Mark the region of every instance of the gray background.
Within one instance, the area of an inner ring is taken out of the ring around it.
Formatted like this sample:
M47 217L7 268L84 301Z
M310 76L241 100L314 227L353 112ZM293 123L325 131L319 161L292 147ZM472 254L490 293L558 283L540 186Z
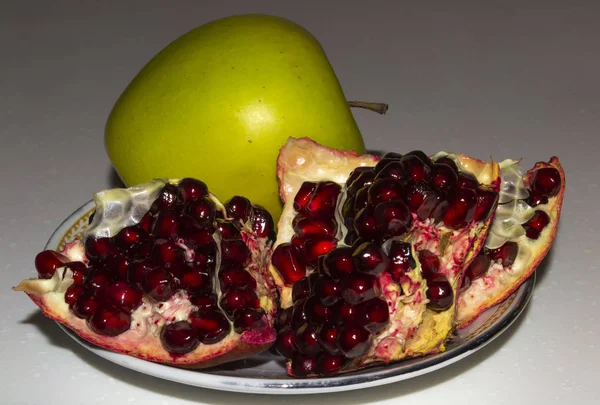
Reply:
M600 223L597 210L599 198L600 60L600 6L595 1L431 1L411 2L241 1L107 1L37 1L3 2L0 6L0 333L0 383L3 403L44 403L79 404L84 396L86 403L138 403L277 404L282 398L229 394L175 384L121 368L91 354L71 340L52 322L44 319L25 295L12 292L9 288L33 273L33 258L59 223L98 190L119 184L103 147L103 126L114 101L137 71L163 46L193 27L230 14L262 12L287 17L305 26L322 42L348 98L388 102L391 108L386 116L360 111L354 111L369 149L405 151L419 148L431 153L441 150L457 151L482 158L522 158L526 168L555 154L561 158L568 178L562 221L554 249L539 270L539 282L527 311L511 329L484 349L452 366L408 381L358 392L287 398L289 405L333 401L346 404L381 403L407 404L456 403L469 404L596 403L600 331L598 309Z

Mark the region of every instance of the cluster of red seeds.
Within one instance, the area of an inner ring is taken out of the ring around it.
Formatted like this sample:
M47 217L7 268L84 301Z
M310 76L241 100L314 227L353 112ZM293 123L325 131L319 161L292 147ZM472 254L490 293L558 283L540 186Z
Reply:
M252 204L244 197L235 197L225 204L228 219L218 210L209 196L206 185L197 179L185 178L177 185L168 184L161 191L156 201L138 224L125 228L111 238L88 238L85 242L85 253L89 261L87 266L80 262L64 263L69 260L55 251L42 251L36 258L36 267L41 278L50 278L59 266L71 268L74 281L65 294L65 300L76 317L87 320L89 327L98 334L116 336L128 330L132 322L131 315L142 303L142 297L146 296L156 303L168 301L178 291L184 291L195 308L187 321L167 322L160 333L163 346L172 354L182 354L193 350L200 344L214 344L225 338L233 327L238 332L263 326L264 320L256 292L256 279L245 269L251 260L251 252L242 237L241 229L247 221L258 238L272 238L274 230L272 217L264 208ZM221 266L216 269L218 248L214 233L220 234ZM239 209L242 204L246 211Z

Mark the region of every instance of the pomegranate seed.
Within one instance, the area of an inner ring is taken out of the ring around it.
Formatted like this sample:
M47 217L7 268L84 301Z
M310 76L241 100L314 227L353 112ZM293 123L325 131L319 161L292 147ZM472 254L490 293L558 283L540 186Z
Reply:
M267 324L263 317L264 317L265 313L261 308L257 309L251 308L244 308L237 312L235 316L234 325L234 329L237 333L241 333L247 330L252 330L264 328Z
M340 371L344 367L346 363L346 357L339 355L333 355L323 354L318 357L317 362L317 368L320 375L326 376L330 376L334 375Z
M518 253L519 247L516 242L507 241L503 245L496 249L492 249L487 252L487 256L493 261L497 261L500 260L501 264L505 267L511 266L516 259Z
M471 286L471 278L465 273L464 277L462 278L461 283L459 290L459 293L463 293L466 290Z
M88 319L95 312L98 307L98 303L96 298L90 291L86 291L78 297L73 305L72 309L75 315L80 318L84 319Z
M350 304L353 305L372 298L376 296L378 292L375 287L376 279L374 276L367 274L352 274L341 280L342 296L345 301Z
M243 267L250 261L251 257L251 253L249 249L243 240L239 239L235 239L231 240L221 240L221 247L222 261L228 263L235 264Z
M216 219L216 228L221 235L222 239L238 239L242 237L239 230L232 221L221 219Z
M303 238L314 237L328 237L332 238L336 236L337 226L335 219L332 217L324 218L326 217L309 217L297 216L293 221L293 229L298 236Z
M305 300L304 305L304 310L308 323L314 325L319 325L329 320L334 316L331 310L320 302L319 298L314 295Z
M310 356L314 356L320 352L321 348L318 341L316 328L307 324L303 324L296 332L295 341L298 351L303 354Z
M128 254L130 256L135 259L144 260L148 258L151 255L152 249L154 246L154 240L149 238L132 248Z
M435 274L429 279L427 279L427 284L428 288L426 294L427 298L431 301L426 305L430 308L436 311L442 311L450 308L453 302L454 294L451 286L446 277L442 274Z
M363 166L362 167L358 167L353 170L346 181L346 186L350 186L362 173L367 172L372 172L374 171L373 167L369 167Z
M375 173L380 173L387 165L393 162L399 162L400 160L401 159L391 158L386 158L384 157L378 162L374 168Z
M214 203L211 199L207 198L202 198L202 199L192 202L187 205L185 209L185 213L196 220L197 224L202 228L212 227L216 217L216 208Z
M473 219L477 198L474 190L466 189L457 189L448 202L448 207L443 217L443 222L446 227L453 229L463 228L469 222Z
M308 297L310 293L310 283L308 277L304 277L293 284L292 289L292 298L293 302L299 301L304 299Z
M232 286L241 287L246 287L252 290L255 290L257 285L255 278L248 272L240 268L231 268L227 269L222 269L219 273L219 278L222 291Z
M216 310L209 311L197 311L190 314L189 321L192 327L196 333L200 341L205 344L213 344L218 342L225 338L229 334L231 327L225 316L220 312Z
M208 196L208 190L207 185L203 182L199 180L191 178L183 178L179 183L177 187L178 195L181 201L186 202L191 202L196 201Z
M344 302L342 302L339 306L339 312L338 323L344 323L353 322L354 320L355 314L355 310L354 306Z
M189 299L192 305L196 306L200 310L211 310L217 308L217 303L218 299L216 294L212 294L206 295L191 295Z
M339 284L330 277L325 275L321 275L316 279L314 284L313 291L315 295L319 300L322 305L327 306L331 306L338 302L341 294L341 289Z
M531 239L539 239L540 234L550 221L550 217L545 212L540 210L536 210L532 218L527 221L523 226L526 232L526 236Z
M491 262L490 258L486 255L481 253L475 257L465 272L465 276L470 280L474 280L484 275L488 270L490 266Z
M409 156L415 156L421 159L422 162L426 165L430 167L434 166L432 161L423 151L419 150L414 150L404 154L404 157Z
M73 284L78 285L82 285L84 281L85 276L89 273L87 266L81 262L70 262L63 264L64 267L71 270L73 279Z
M457 173L449 166L445 164L435 163L432 168L431 179L430 183L438 190L447 195L450 195L456 186L458 179Z
M194 267L184 272L180 279L180 287L186 290L190 294L202 294L210 292L211 288L211 280L209 274L202 269L197 267Z
M477 190L479 186L479 183L476 177L472 174L468 172L459 172L457 176L457 187L460 188L467 188Z
M320 344L328 353L333 354L339 354L342 352L337 345L337 341L339 330L337 326L329 322L327 322L320 326L317 332L317 338Z
M403 156L402 154L394 152L388 152L384 154L385 155L381 158L385 159L400 160Z
M292 316L291 323L292 328L296 330L300 327L307 322L307 317L304 306L306 300L299 300L294 303L292 312Z
M208 246L213 243L212 229L204 229L194 221L184 222L182 223L186 224L181 231L181 236L183 239L183 243L189 248L196 250L196 249Z
M459 171L457 165L454 160L452 160L449 156L445 156L440 158L439 158L434 162L436 163L445 164L451 167L454 171L458 173Z
M279 332L277 340L276 345L275 345L277 353L286 358L291 358L297 350L296 341L296 333L292 330L289 327Z
M341 326L338 336L338 345L347 358L353 358L358 357L366 353L369 347L370 337L370 333L360 325L353 323L349 323Z
M527 204L531 206L531 207L535 207L539 205L547 204L548 202L548 198L543 195L540 191L536 191L530 190L529 192L529 196L526 200Z
M294 198L294 202L293 206L295 211L299 212L304 211L311 197L313 192L317 189L317 183L311 182L304 182L296 194Z
M377 228L383 232L387 236L397 236L404 235L411 227L413 219L408 207L401 200L396 200L379 203L375 208L374 215Z
M358 190L354 198L353 212L357 212L364 208L366 208L369 204L369 194L370 186L366 186Z
M212 241L208 246L202 247L195 250L194 264L205 269L210 272L214 271L216 265L216 261L217 249L216 242Z
M178 321L164 326L161 332L160 339L165 349L169 352L175 354L183 354L188 353L197 348L200 342L195 331L187 321Z
M376 220L373 211L368 207L362 209L358 211L354 219L354 230L359 237L369 240L373 240L377 237L379 233L377 227Z
M386 269L389 264L389 260L380 247L376 244L372 242L365 242L355 249L352 256L353 258L354 267L357 271L368 274L375 275L379 274L386 270Z
M85 242L85 254L90 260L95 259L105 259L117 253L117 249L109 238L98 238L88 237Z
M134 288L141 291L143 290L143 286L148 275L154 268L154 267L149 264L145 262L135 262L130 265L127 274L127 282Z
M411 245L406 242L395 240L391 240L388 256L391 262L391 263L388 267L388 271L394 281L399 283L400 277L413 268L415 268L416 264L411 252Z
M333 215L335 210L337 200L341 190L341 186L334 182L320 182L317 186L306 206L306 211L312 214L329 215Z
M473 220L478 221L487 221L490 217L495 211L497 207L499 199L499 194L490 190L487 190L483 188L476 188L476 196L477 200Z
M435 207L431 213L429 217L434 219L437 222L441 221L449 207L449 202L447 201L441 200Z
M156 239L152 251L152 256L154 260L168 268L175 263L183 261L184 256L183 254L184 250L172 241L164 239Z
M151 232L155 237L168 239L177 237L179 232L179 219L177 215L172 212L168 211L163 211L159 213L154 222Z
M142 293L134 289L128 284L125 282L116 282L103 287L100 291L98 297L100 302L103 307L120 311L131 312L138 308L142 301Z
M290 243L285 243L277 246L272 255L272 263L282 277L286 285L292 285L306 275L306 265L303 258Z
M181 202L178 197L178 190L176 186L171 184L168 184L163 187L157 199L153 204L152 212L163 211L174 209Z
M240 221L244 223L249 219L251 212L252 208L252 204L247 198L240 196L234 196L224 204L227 212L228 216L232 218Z
M560 189L562 181L559 171L555 168L551 167L545 167L547 168L542 168L535 171L530 181L532 190L539 193L544 197L549 198L556 196Z
M405 183L408 179L405 173L405 169L402 163L396 159L392 161L387 161L387 164L378 171L375 180L385 178L391 178Z
M236 311L246 308L259 308L260 304L257 296L253 291L246 288L239 288L233 287L225 291L221 298L220 303L221 308L225 311L225 313L231 317L235 315Z
M317 372L317 362L316 358L311 356L307 356L301 353L296 353L293 357L291 363L291 370L293 375L297 377L304 377L318 373Z
M139 228L145 232L146 234L150 233L152 226L154 222L155 218L153 213L149 211L142 218L138 224Z
M326 239L308 239L304 244L305 254L304 256L306 264L311 267L316 265L319 257L326 254L337 247L337 240L332 238L328 238Z
M131 320L131 316L127 313L104 308L101 307L95 311L93 315L89 318L88 323L89 327L95 332L102 335L114 337L126 331L130 328Z
M89 275L85 278L84 285L85 288L95 294L102 288L106 286L111 283L111 280L107 273L101 271L97 269L91 271Z
M66 290L65 295L65 302L70 306L68 307L72 307L78 298L83 294L85 290L84 289L81 285L77 285L73 284Z
M272 217L270 213L263 207L259 205L254 205L252 210L251 219L251 226L253 231L258 238L268 238L273 240L275 239L274 222Z
M387 303L383 300L378 298L374 298L359 304L355 307L356 313L356 322L367 330L372 333L376 333L385 328L389 320L389 311Z
M106 269L109 274L110 278L114 281L127 281L127 275L128 271L131 261L129 255L118 254L107 259L106 264Z
M347 195L355 195L362 187L370 186L373 182L375 178L376 174L374 170L366 170L361 173L358 176L347 188Z
M418 250L418 258L421 265L421 273L422 277L427 279L439 272L440 265L440 261L438 257L433 253L428 250Z
M368 201L370 204L375 205L381 202L404 198L406 194L406 191L401 183L395 179L391 178L382 178L374 181L372 185L368 189ZM356 210L358 207L354 206Z
M126 250L129 249L142 241L148 236L144 230L138 226L133 226L124 228L116 234L113 240L118 249Z
M425 182L429 181L431 177L431 170L430 166L426 165L422 159L415 155L405 155L401 160L402 167L407 176L414 181Z
M145 292L152 298L157 301L166 301L175 293L175 287L173 277L166 269L160 267L150 271L147 275L144 286L145 286Z
M292 318L294 306L291 306L278 312L276 323L280 328L291 326L292 322Z
M355 209L354 211L355 197L353 196L349 196L345 201L342 207L342 215L344 219L344 222L347 228L351 228L353 226L353 222L352 222L354 215Z
M335 280L341 279L353 272L353 262L352 257L353 249L350 247L338 247L327 254L323 260L323 271Z

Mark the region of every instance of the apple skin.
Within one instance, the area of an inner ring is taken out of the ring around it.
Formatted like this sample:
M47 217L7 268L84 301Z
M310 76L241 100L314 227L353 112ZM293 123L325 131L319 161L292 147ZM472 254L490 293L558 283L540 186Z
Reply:
M114 168L127 187L161 177L174 178L193 177L203 180L222 202L235 195L242 195L268 209L276 222L282 210L276 177L276 161L279 150L289 137L309 137L323 145L344 150L353 150L360 154L365 152L364 142L333 69L318 41L304 28L286 19L265 15L239 15L216 20L196 28L173 41L146 64L119 97L108 118L105 129L105 146Z

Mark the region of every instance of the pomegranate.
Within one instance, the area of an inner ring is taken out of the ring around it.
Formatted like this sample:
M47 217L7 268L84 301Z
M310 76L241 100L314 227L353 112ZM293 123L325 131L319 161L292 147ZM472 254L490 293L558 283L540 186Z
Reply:
M498 201L498 164L487 163L461 155L439 154L432 159L419 150L404 154L387 154L382 158L331 149L317 144L307 138L290 138L278 157L278 176L284 209L279 221L270 270L280 293L280 306L287 315L281 322L276 350L287 359L288 374L298 377L330 376L370 366L441 351L453 327L458 288L464 272L483 244ZM322 250L312 249L323 240L330 241Z
M473 262L467 272L463 281L463 288L457 303L457 320L459 328L464 328L473 322L484 311L501 302L520 286L535 270L548 252L557 232L565 189L565 173L557 157L553 157L547 162L539 162L528 172L522 175L518 161L506 160L500 163L502 184L500 194L500 200L491 229L484 246L479 253L480 259Z
M158 180L128 189L106 190L95 195L96 208L93 219L81 238L61 252L43 251L36 256L35 263L39 278L23 280L14 290L25 291L47 316L69 327L85 340L104 348L155 362L188 368L202 368L245 357L270 348L276 337L274 323L277 313L276 290L267 268L274 229L272 217L265 210L242 197L235 197L223 204L209 192L205 184L195 179L187 178L180 180Z

